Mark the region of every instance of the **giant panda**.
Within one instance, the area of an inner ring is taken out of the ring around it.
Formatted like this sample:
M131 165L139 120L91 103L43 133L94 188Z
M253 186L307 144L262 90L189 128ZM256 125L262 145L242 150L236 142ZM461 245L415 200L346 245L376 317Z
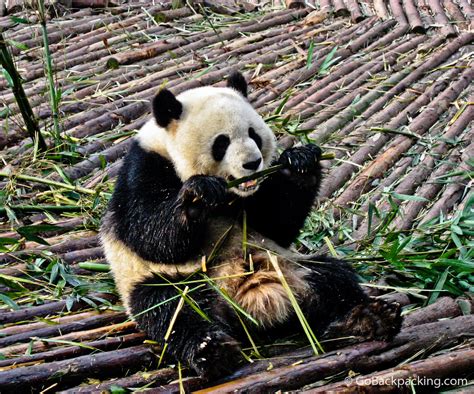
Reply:
M312 207L321 182L320 149L312 144L290 148L278 154L275 136L247 100L247 84L241 73L234 73L228 78L226 87L200 87L175 95L164 88L152 100L152 117L139 131L122 165L110 203L101 227L101 241L120 295L127 312L152 339L161 343L175 358L188 364L199 374L209 378L215 378L232 371L242 359L241 347L250 331L259 338L277 338L300 331L301 327L289 297L270 259L276 257L278 266L312 329L319 338L350 337L358 339L390 339L400 328L399 306L370 298L363 291L353 270L343 261L323 256L304 256L290 250ZM255 180L227 189L227 182L265 169L274 164L283 164L282 169L261 181Z

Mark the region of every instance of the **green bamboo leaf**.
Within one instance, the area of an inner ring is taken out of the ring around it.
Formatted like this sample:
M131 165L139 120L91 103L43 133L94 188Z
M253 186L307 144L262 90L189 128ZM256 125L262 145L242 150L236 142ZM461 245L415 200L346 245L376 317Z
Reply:
M8 71L6 69L2 68L2 72L4 77L7 81L8 86L11 88L14 86L14 83L12 78Z
M439 296L439 295L443 288L447 279L449 271L449 266L439 277L434 289L435 291L431 294L427 304L429 305L435 302Z
M18 310L20 309L19 307L14 300L13 300L5 294L4 293L0 293L0 301L2 302L14 310Z
M391 193L393 197L403 201L415 201L428 202L429 200L423 197L414 195L398 194L400 193L391 192L393 193Z
M30 21L24 18L19 17L15 16L10 16L10 21L11 19L14 23L25 24L30 24Z

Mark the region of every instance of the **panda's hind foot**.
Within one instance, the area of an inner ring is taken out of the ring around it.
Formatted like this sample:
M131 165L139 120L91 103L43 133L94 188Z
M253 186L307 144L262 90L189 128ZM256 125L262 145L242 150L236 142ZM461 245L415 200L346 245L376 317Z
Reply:
M193 359L191 361L191 365L197 374L206 379L211 380L219 378L234 372L242 358L241 350L238 342L224 331L217 330L208 333L197 346Z
M358 305L354 308L342 319L331 324L326 331L324 336L329 338L344 337L356 337L357 341L370 340L390 340L400 331L402 320L400 313L401 309L399 304L379 299L370 298L367 303Z

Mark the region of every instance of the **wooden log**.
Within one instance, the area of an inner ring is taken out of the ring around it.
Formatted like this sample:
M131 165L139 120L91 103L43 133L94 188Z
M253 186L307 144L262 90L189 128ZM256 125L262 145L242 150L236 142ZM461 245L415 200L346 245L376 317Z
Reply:
M347 2L347 6L350 13L352 22L357 23L361 22L365 17L361 11L361 10L357 1L358 0L346 0Z
M406 89L423 76L425 72L434 68L446 60L463 46L470 42L474 39L474 33L465 33L460 36L448 44L435 55L428 60L420 64L416 64L408 69L407 76L403 79L386 94L374 103L373 103L365 116L371 116L374 110L382 108L386 103L387 97L393 97ZM332 179L331 184L325 183L321 190L319 198L321 200L328 198L331 194L345 183L356 169L354 165L350 164L343 164L333 170L328 178ZM370 156L374 156L385 144L390 137L386 135L382 135L377 141L370 140L354 153L351 157L351 162L361 165ZM406 115L413 110L429 103L429 96L421 95L416 104L412 103L407 107L403 113L396 116L385 127L395 129L405 122ZM440 81L432 88L436 88L438 92L445 88L446 82ZM388 108L394 106L390 104Z
M463 340L468 332L471 332L474 327L474 315L467 315L438 321L404 328L394 339L390 345L390 349L373 356L368 359L360 366L360 370L367 372L376 369L388 367L393 364L394 360L400 361L411 356L422 349L425 350L430 349L430 352L442 348L447 348Z
M423 40L419 37L415 37L400 44L399 42L392 42L405 33L405 29L395 29L396 35L388 34L392 43L388 48L376 50L368 47L367 51L372 54L372 61L364 64L351 72L344 73L344 82L348 85L342 90L340 79L328 84L326 77L314 84L320 87L320 90L305 99L305 102L295 108L298 112L299 116L303 118L309 113L317 113L325 108L329 109L334 108L334 112L339 112L348 106L345 104L353 101L344 100L336 106L336 101L339 97L348 96L343 90L352 93L368 79L382 71L387 64L391 66L391 74L406 66L405 63L409 61L414 55L409 55L405 57L403 61L398 61L399 57L417 47ZM327 114L322 116L318 116L305 123L305 127L311 125L319 124L328 119ZM364 88L356 93L362 97L368 89ZM320 103L320 105L313 106L314 103ZM329 95L328 93L334 90L333 94ZM330 74L336 74L338 70ZM378 41L385 41L385 38Z
M468 0L458 0L461 9L467 21L470 21L470 27L473 28L474 26L474 9Z
M450 17L450 19L458 28L463 29L467 29L469 24L468 23L459 6L455 1L451 0L444 0L443 2L443 6L447 11Z
M95 111L91 111L73 119L75 124L80 124L81 126L76 128L70 129L69 133L78 137L94 134L106 128L112 127L120 121L125 122L129 121L140 116L148 110L148 103L143 100L147 100L153 96L156 90L157 81L150 89L140 91L140 85L136 85L135 89L140 92L126 99L116 101ZM182 53L187 53L205 44L201 40L174 51L177 57ZM208 84L211 80L208 73L201 78ZM186 85L200 86L200 81L192 81ZM277 53L271 53L264 55L268 58L274 58ZM71 121L70 119L65 126L65 128L71 127ZM226 65L216 65L215 68L222 68ZM125 103L129 105L117 109L116 107L126 104ZM108 113L104 110L108 108L112 109ZM170 82L167 87L174 86ZM131 101L137 101L131 104L128 104ZM86 119L91 119L88 123Z
M390 18L389 12L386 5L385 0L374 0L373 4L375 11L376 15L380 18L384 20L386 20Z
M431 389L439 390L438 381L441 382L443 377L464 376L471 372L474 368L474 348L467 348L453 351L426 359L403 364L389 370L374 373L369 375L359 376L352 378L347 378L342 382L327 385L311 390L312 393L326 393L330 392L345 393L353 392L376 393L396 393L413 391L413 387L422 386L423 391ZM442 384L442 387L451 386ZM419 386L417 382L421 383Z
M397 186L393 191L399 194L412 194L422 183L421 187L417 194L421 196L435 196L438 191L442 188L442 185L436 182L430 181L423 183L428 176L434 180L439 176L447 172L459 159L459 155L457 151L452 153L449 161L443 164L433 172L435 165L439 159L448 152L449 146L446 141L451 139L455 139L462 133L469 123L473 113L472 109L466 108L467 113L463 113L447 131L440 136L439 141L431 150L430 155L426 156L419 165L416 166ZM403 214L403 222L410 223L419 211L425 204L423 201L417 201L416 204L407 203L411 208L411 215ZM368 223L365 219L364 221L352 236L356 239L361 239L367 235L368 231ZM384 211L388 210L390 205L388 201L384 201L378 207L379 211ZM372 227L374 231L380 220L376 217L372 219ZM402 225L397 218L395 224L401 226L406 229L406 225ZM392 145L398 145L400 142L397 138ZM395 199L398 204L402 201ZM463 138L467 141L470 139Z
M405 79L391 89L383 96L372 103L370 107L366 109L362 115L345 125L337 134L344 136L350 134L364 133L369 126L378 126L389 121L405 108L416 96L412 90L404 90L412 86L417 80L412 80L412 73L417 73L416 70L423 62L416 62L408 67L409 73L410 85L405 85ZM438 47L444 42L444 38L440 36L435 36L424 44L420 45L417 49L417 54L425 53L428 48ZM450 56L448 61L454 61L460 58L460 52L456 52ZM435 78L442 74L442 70L438 70L431 75ZM399 95L403 96L400 99L389 101ZM423 73L417 77L422 81L424 80ZM351 143L349 136L348 142Z
M16 345L12 345L1 349L1 353L6 357L9 357L22 355L27 351L31 353L44 352L56 347L64 345L64 341L75 342L83 342L96 340L105 336L128 333L133 332L136 328L135 322L125 322L82 331L78 331L50 338L52 341L48 342L39 340L32 343L24 343ZM53 342L57 340L60 342Z
M332 5L331 0L320 0L319 2L320 6L320 10L324 12L328 12L328 13L332 12Z
M232 28L218 34L218 35L211 31L209 33L201 34L196 40L199 46L206 46L234 38L245 32L252 32L264 30L275 25L287 23L294 18L298 18L303 16L308 12L304 9L295 11L287 11L266 15L257 25L253 21L242 23L239 27L239 32ZM110 68L116 68L122 65L133 63L141 60L155 57L162 53L181 47L189 43L189 38L178 38L165 42L160 41L142 46L139 50L128 51L104 58L105 65Z
M410 24L411 31L418 34L424 34L425 30L423 23L416 7L413 0L402 0L403 5L408 21L409 26Z
M305 1L303 0L285 0L286 7L290 9L294 9L305 8L306 6Z
M351 120L365 111L376 99L380 97L394 85L398 83L407 75L403 71L398 73L393 74L387 79L383 85L376 89L370 91L352 106L346 107L338 113L333 116L323 116L329 118L325 123L319 125L314 131L310 133L309 137L322 144L331 134L340 129ZM322 116L320 115L304 123L301 127L304 129L311 129L320 123ZM352 99L349 104L354 100Z
M318 80L302 92L291 97L286 103L285 108L293 108L298 104L309 99L309 97L319 91L329 83L334 83L334 84L344 76L350 73L362 64L360 61L355 60L341 65L338 69L330 73L322 79ZM269 101L272 97L268 97L266 96L254 103L255 107L259 108L262 113L271 112L279 103L267 103L263 100ZM346 35L347 31L343 30L344 34L337 35L333 39L336 44L340 45L350 40L351 34L356 30L353 26L351 33ZM321 50L320 56L322 57L328 54L330 49ZM255 101L255 97L251 96L251 101Z
M389 0L390 7L393 15L394 17L400 25L408 25L408 22L405 14L401 4L400 0Z
M457 299L454 299L450 297L441 297L434 303L425 307L416 310L404 316L402 328L434 322L440 319L456 317L462 315L462 311L458 303L471 304L471 313L474 312L474 305L473 300L469 300L461 297Z
M118 376L122 375L126 372L135 370L153 365L157 359L153 352L147 347L141 345L123 349L90 355L82 356L76 358L37 365L0 372L0 387L6 392L16 391L33 387L39 389L45 385L50 386L52 383L67 384L78 382L85 378Z
M334 8L334 12L335 16L340 17L346 17L350 16L350 13L345 4L343 0L333 0Z
M427 184L424 184L416 194L425 200L418 201L410 201L401 208L401 216L396 218L391 225L397 229L404 230L411 228L415 219L425 206L431 201L435 200L438 193L442 188L442 185L436 182L437 177L443 176L450 171L456 170L461 171L471 171L473 167L468 165L468 160L474 156L474 143L471 144L465 148L460 161L458 161L460 156L457 149L453 150L447 161L450 162L442 164L434 173L432 177ZM438 204L443 204L443 212L448 212L457 201L469 187L468 182L463 176L452 178L452 183L448 185L440 199L435 202ZM467 136L467 141L471 141L474 136L474 131ZM446 200L450 202L446 205ZM424 215L420 218L424 220Z
M98 133L107 129L119 123L118 121L127 122L140 116L149 110L149 100L153 97L156 92L156 84L150 88L140 92L125 99L119 100L122 105L127 104L121 108L113 109L120 103L116 101L108 106L101 107L99 112L103 115L93 117L95 112L84 115L91 119L78 127L69 130L68 133L80 138ZM176 93L199 86L211 85L221 80L237 67L244 64L240 62L235 64L230 63L216 64L214 67L215 71L207 73L198 78L182 82L178 81L171 81L166 87L171 88ZM292 51L292 48L284 48L279 51L275 51L258 56L255 61L263 62L274 61L282 52L287 53ZM110 111L104 111L110 106ZM133 104L128 104L131 100ZM243 55L242 59L246 58Z
M61 334L65 334L76 331L95 328L100 326L122 322L126 319L126 315L123 313L109 312L105 312L101 314L102 315L90 317L78 322L75 321L55 326L51 326L45 327L0 338L0 346L5 347L21 342L29 341L33 337L45 338Z
M58 393L59 394L72 394L85 392L91 394L100 394L114 386L124 388L130 388L147 386L148 388L151 386L163 386L172 381L178 379L178 374L176 368L165 368L154 371L140 372L127 377L109 380L98 384L76 386Z
M254 374L236 378L239 374L239 371L227 378L225 383L197 391L195 393L209 393L250 392L255 393L297 389L314 382L347 370L369 371L390 366L416 353L421 349L447 347L460 340L474 330L474 315L457 317L458 318L406 328L391 343L377 342L367 342L351 348L342 349L319 356L301 360L296 363L294 358L286 361L292 366L281 366L266 371L261 369L266 364L258 364ZM267 360L266 366L270 365L273 360Z
M441 5L439 0L428 0L428 4L431 9L433 15L436 23L442 26L439 33L447 37L453 37L457 35L456 31L450 23Z
M90 62L101 58L109 54L109 49L105 48L100 51L89 51L90 43L87 36L80 35L79 37L84 41L79 43L79 47L74 51L74 47L68 49L70 50L66 59L60 50L53 54L54 64L54 70L57 71L79 65L85 62ZM144 23L142 14L135 17L125 19L114 24L110 24L101 30L107 35L104 37L99 35L97 31L94 31L90 33L93 42L101 41L101 40L110 36L111 32L116 29L123 29L124 26L131 27L137 24ZM42 63L34 66L28 65L27 69L28 71L24 76L24 80L30 81L40 77L44 71ZM157 6L147 11L153 15L156 13L164 14L165 15L169 13L174 15L177 10L163 11L161 6ZM0 79L0 87L4 87L6 86L4 81ZM192 11L188 10L187 13L190 15Z
M49 318L47 323L39 321L34 323L14 325L4 328L0 329L0 337L4 337L26 332L32 331L43 328L48 327L52 325L56 325L68 323L72 321L77 321L94 316L96 316L100 313L96 311L88 311L84 312L56 317Z
M10 312L6 312L4 311L0 312L0 324L16 323L17 322L30 320L36 317L42 317L50 315L56 315L66 311L66 301L62 300L63 301L56 301L37 306L28 306L18 310ZM90 296L103 299L113 303L117 298L115 295L102 293L94 293ZM69 311L73 312L85 307L91 307L83 301L74 301Z
M56 244L52 244L49 239L45 239L51 246L42 245L28 248L28 245L25 245L25 249L7 254L0 254L0 263L7 263L16 261L29 255L41 253L45 250L58 254L73 251L79 249L83 249L95 247L98 245L98 239L96 235L91 236L69 239L63 242Z
M353 40L351 44L346 48L338 49L334 56L339 58L337 62L341 62L377 37L381 35L395 23L394 21L388 21L372 26L374 18L367 18L348 33L342 34L334 40L337 45L341 46ZM256 100L253 101L256 108L257 108L276 98L280 93L285 91L291 87L318 74L320 67L324 60L324 56L331 50L327 48L321 51L321 58L314 62L312 66L303 70L298 70L288 75L286 79L271 89ZM362 30L366 30L364 34L360 34ZM252 96L248 96L252 100Z
M104 351L113 350L130 346L141 344L146 337L144 333L133 333L122 336L114 337L88 342L81 343L81 346L70 345L66 347L62 347L47 351L28 355L22 355L18 357L0 360L0 372L17 368L24 368L26 364L31 365L34 363L44 363L72 358L100 350Z

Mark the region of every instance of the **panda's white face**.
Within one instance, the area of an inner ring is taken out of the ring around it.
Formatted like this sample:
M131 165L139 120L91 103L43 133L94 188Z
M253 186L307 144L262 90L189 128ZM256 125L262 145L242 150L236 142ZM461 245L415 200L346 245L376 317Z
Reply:
M214 175L230 180L249 175L268 167L276 153L276 142L274 134L243 96L233 89L229 88L203 87L186 91L175 98L182 104L182 112L178 119L173 119L165 128L158 126L154 120L147 123L140 132L138 137L142 147L146 149L156 151L172 161L178 174L183 181L194 175ZM244 197L251 195L258 189L258 181L251 181L230 189L234 193Z

